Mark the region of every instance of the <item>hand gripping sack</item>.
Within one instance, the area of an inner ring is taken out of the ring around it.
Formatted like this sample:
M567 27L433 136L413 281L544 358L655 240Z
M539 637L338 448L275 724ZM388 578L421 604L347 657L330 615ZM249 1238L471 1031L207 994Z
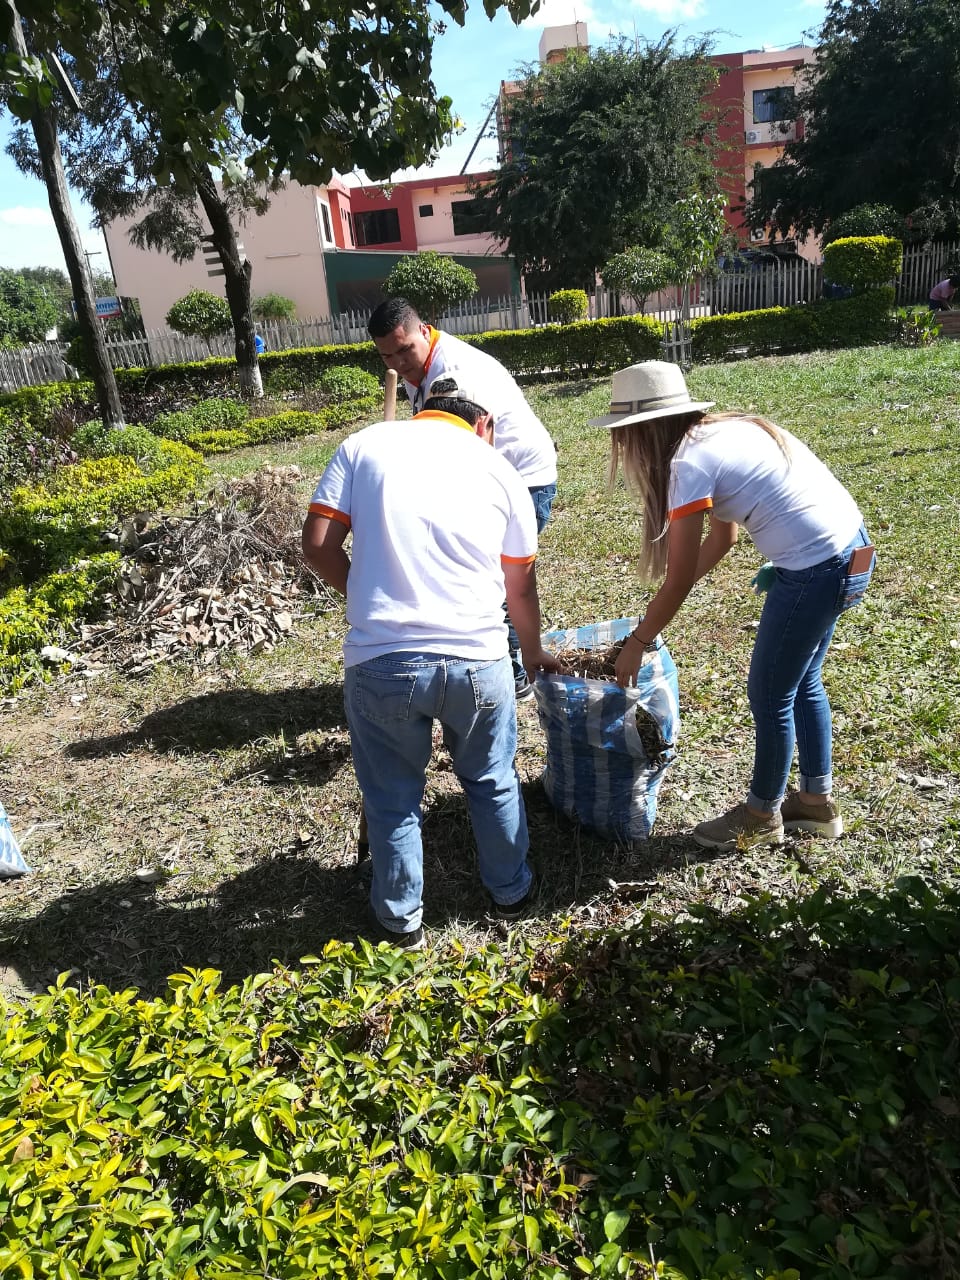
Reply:
M14 877L31 873L30 869L24 861L4 808L0 804L0 879Z
M637 675L637 688L623 689L611 681L560 675L538 675L534 688L540 722L546 736L546 759L543 782L548 798L557 809L595 831L625 840L648 839L655 821L658 790L668 766L675 756L679 725L677 669L665 645L647 656ZM551 652L603 650L624 639L636 624L633 617L547 633L543 644Z

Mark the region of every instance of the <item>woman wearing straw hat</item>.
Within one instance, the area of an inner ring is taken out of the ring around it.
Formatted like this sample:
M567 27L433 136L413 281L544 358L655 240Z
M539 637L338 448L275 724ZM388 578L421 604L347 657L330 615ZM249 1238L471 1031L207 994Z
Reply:
M694 583L710 571L736 542L741 524L773 567L750 663L748 694L756 731L754 770L746 800L718 818L702 823L691 833L699 845L720 849L782 843L784 830L806 830L831 839L842 834L842 820L832 796L832 732L830 708L822 680L822 665L840 614L863 598L875 559L858 507L846 489L800 440L761 417L733 413L709 415L714 403L693 401L678 365L651 360L614 373L611 413L590 423L611 428L610 482L620 470L638 494L643 512L643 544L639 565L644 578L663 581L622 650L616 664L616 680L622 687L634 684L645 653L682 606ZM800 789L784 796L795 744L799 750ZM704 537L704 515L711 517Z

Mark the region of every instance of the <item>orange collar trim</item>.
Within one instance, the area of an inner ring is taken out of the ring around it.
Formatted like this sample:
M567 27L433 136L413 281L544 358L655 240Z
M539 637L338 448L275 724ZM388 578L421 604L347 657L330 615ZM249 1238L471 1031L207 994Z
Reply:
M426 380L434 354L436 346L440 336L440 331L435 329L433 326L428 326L431 337L430 341L430 345L421 376L415 385L419 388Z
M415 421L427 419L431 419L444 421L475 434L475 428L463 419L455 415L443 411L431 410L423 410L412 417L411 421Z

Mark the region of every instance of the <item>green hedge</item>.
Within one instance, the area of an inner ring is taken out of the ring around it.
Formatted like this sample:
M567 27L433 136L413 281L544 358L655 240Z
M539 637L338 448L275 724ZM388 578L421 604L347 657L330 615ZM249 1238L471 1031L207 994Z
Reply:
M694 319L691 324L693 358L695 362L726 359L739 355L783 354L829 348L862 346L889 341L893 335L892 308L895 290L881 286L857 297L835 301L822 300L801 306L769 309Z
M642 360L660 358L663 326L653 318L640 316L598 320L560 325L551 324L525 330L487 332L464 340L493 356L515 375L530 375L548 372L585 376L617 369Z
M892 237L879 235L875 236L837 238L825 247L823 253L823 269L824 277L838 284L862 289L877 285L886 285L897 277L902 270L903 256L903 245L900 240Z
M955 1275L960 1261L960 1083L956 1043L960 1014L960 895L907 880L884 893L845 898L822 889L805 900L752 901L730 914L695 904L683 922L647 918L631 933L583 936L565 948L514 954L496 948L425 956L332 942L297 973L281 968L224 991L211 969L174 976L167 997L141 1001L133 990L71 989L66 978L26 1008L6 1008L0 1047L0 1275L115 1280L365 1277L398 1280L569 1280L575 1276L709 1280L825 1280Z
M382 397L378 395L329 406L316 412L288 411L267 417L250 419L240 427L232 429L200 431L188 436L186 442L193 448L204 454L226 452L239 448L315 434L347 425L382 408Z

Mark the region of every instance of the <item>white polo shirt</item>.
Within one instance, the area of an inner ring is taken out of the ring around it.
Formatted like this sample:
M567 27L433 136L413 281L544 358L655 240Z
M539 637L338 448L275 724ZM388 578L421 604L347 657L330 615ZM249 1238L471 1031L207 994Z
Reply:
M349 628L343 649L346 667L393 652L408 650L493 661L507 653L507 632L502 605L505 593L502 562L529 563L537 554L536 517L525 483L509 463L458 417L429 411L411 419L374 424L348 437L336 451L317 486L309 510L342 522L352 531L351 563L347 581L346 612Z
M842 552L852 541L863 520L860 511L848 491L802 441L780 428L789 457L761 426L738 417L698 426L685 437L672 462L668 503L671 520L706 509L723 521L733 521L745 528L763 556L782 569L806 569Z
M513 377L496 359L448 333L431 329L431 347L422 381L419 385L403 380L408 397L415 410L422 408L423 399L431 382L449 369L461 369L488 390L488 399L481 405L494 417L494 446L521 475L528 488L557 483L556 449L548 432L531 408Z

